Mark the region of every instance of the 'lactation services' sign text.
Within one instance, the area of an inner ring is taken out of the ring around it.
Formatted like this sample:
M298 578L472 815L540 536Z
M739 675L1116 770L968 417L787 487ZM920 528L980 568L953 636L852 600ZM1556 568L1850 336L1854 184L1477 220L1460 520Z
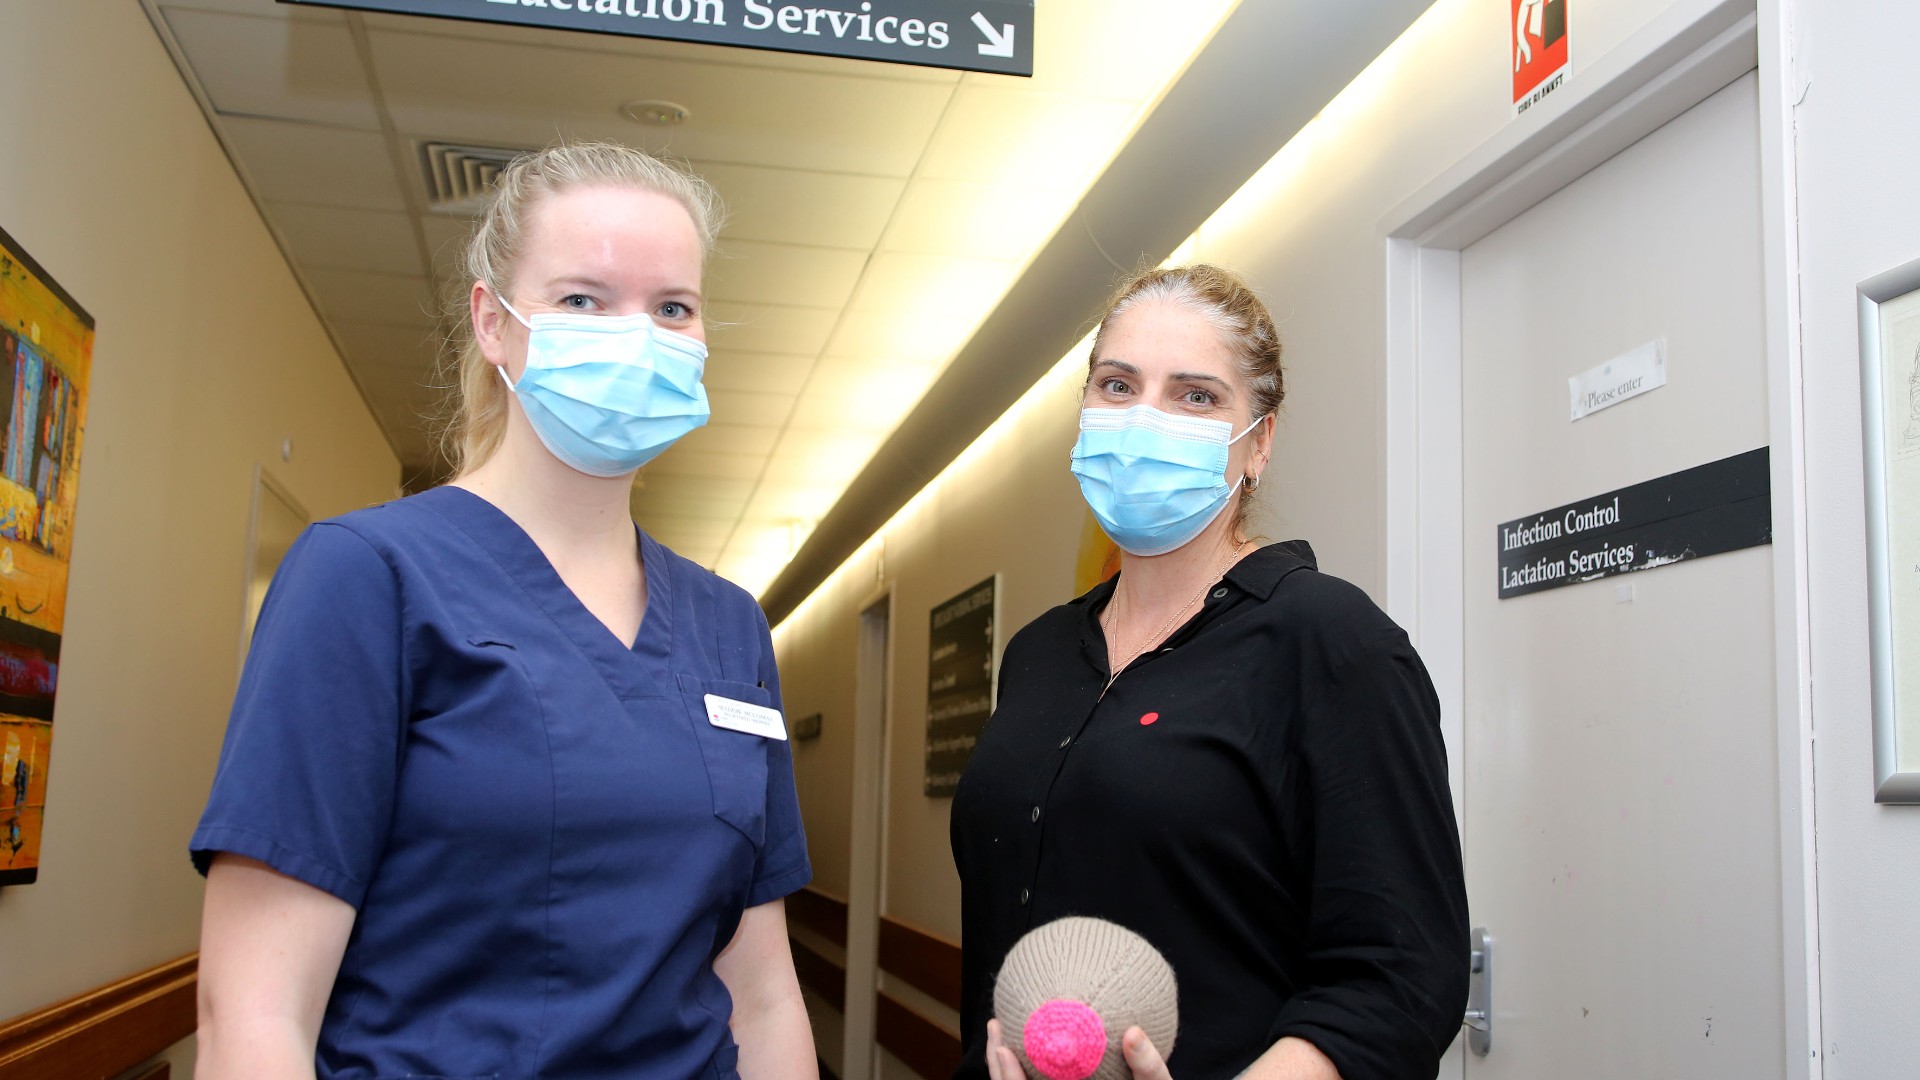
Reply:
M1025 76L1033 74L1034 0L764 0L280 0L293 3L654 38Z

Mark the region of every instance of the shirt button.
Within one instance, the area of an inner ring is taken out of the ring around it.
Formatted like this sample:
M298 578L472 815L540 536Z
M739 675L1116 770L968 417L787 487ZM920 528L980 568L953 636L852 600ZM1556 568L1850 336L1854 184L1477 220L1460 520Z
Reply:
M1067 748L1071 741L1071 735L1062 739L1058 745L1061 749Z
M1030 890L1026 888L1022 888L1019 895L1019 902L1021 906L1025 906L1029 904L1030 898Z
M1224 598L1228 593L1228 589L1223 586L1213 591L1212 596L1215 599Z
M1041 806L1035 805L1031 811L1031 821L1037 823L1041 816Z

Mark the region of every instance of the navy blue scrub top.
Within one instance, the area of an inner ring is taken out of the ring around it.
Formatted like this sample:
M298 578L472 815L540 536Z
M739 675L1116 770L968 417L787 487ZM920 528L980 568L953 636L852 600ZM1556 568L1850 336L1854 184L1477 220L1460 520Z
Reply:
M530 538L490 502L450 486L313 525L288 552L265 601L234 707L210 801L190 846L202 872L217 851L252 857L359 909L318 1038L319 1078L736 1078L730 997L711 967L747 908L794 892L811 878L786 742L710 725L705 694L780 708L775 661L764 615L747 593L640 535L649 600L637 638L628 648L577 600Z

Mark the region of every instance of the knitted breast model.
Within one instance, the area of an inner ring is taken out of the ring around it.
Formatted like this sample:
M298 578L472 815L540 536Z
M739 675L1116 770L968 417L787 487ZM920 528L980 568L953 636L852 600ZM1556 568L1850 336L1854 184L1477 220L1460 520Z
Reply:
M1172 967L1144 938L1119 925L1097 918L1067 917L1040 926L1023 936L1008 954L995 985L994 1004L1005 1044L1018 1055L1029 1077L1044 1080L1130 1080L1131 1073L1122 1056L1121 1039L1128 1027L1139 1025L1163 1056L1171 1054L1178 1025L1176 984Z

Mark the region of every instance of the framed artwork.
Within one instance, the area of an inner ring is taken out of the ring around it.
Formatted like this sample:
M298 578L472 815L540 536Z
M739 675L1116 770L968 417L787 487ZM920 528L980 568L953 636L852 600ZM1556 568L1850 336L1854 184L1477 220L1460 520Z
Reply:
M0 423L0 684L0 885L24 885L37 880L54 722L54 714L94 325L92 317L5 232L0 230L0 403L8 409Z
M1920 259L1863 282L1858 288L1862 361L1863 445L1865 458L1876 802L1920 803Z

